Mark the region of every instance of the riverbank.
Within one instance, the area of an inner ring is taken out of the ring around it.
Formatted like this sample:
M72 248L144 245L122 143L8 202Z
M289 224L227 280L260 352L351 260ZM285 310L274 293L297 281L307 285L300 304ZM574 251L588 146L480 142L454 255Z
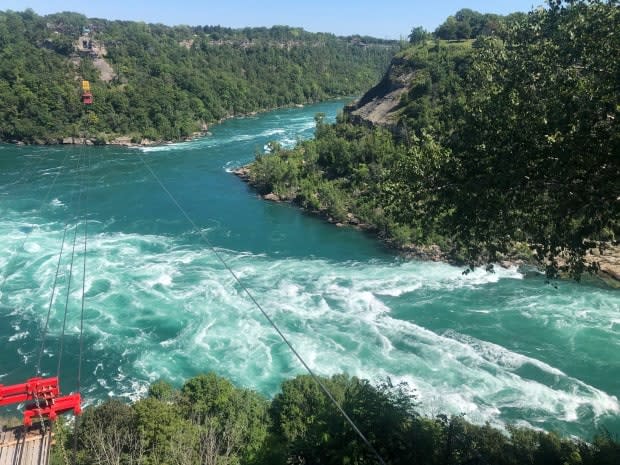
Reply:
M464 267L453 267L440 262L400 259L369 234L327 223L288 205L264 202L228 171L252 161L254 152L275 139L286 145L313 137L314 114L322 111L330 122L342 106L332 103L230 120L212 129L211 137L146 153L149 165L255 296L321 375L346 372L364 379L390 379L415 386L421 413L461 414L483 424L527 423L562 434L591 438L596 423L616 434L619 430L620 367L614 351L620 294L607 288L579 285L569 280L548 284L542 279L523 279L523 274L497 266L494 274L480 269L463 276ZM0 161L1 235L5 242L0 255L6 282L0 303L0 338L5 356L0 375L8 372L13 380L27 379L29 373L21 355L36 345L41 309L50 302L38 290L51 288L65 219L79 210L79 187L83 178L89 184L87 341L90 352L84 359L82 386L94 403L113 396L135 400L146 395L149 383L163 374L177 386L205 369L230 376L235 382L273 398L283 381L298 374L300 369L273 339L273 330L261 314L251 307L216 257L206 249L202 233L197 235L136 157L136 149L87 148L92 162L76 169L80 156L75 147L21 147L2 145ZM69 335L65 346L68 354L79 352L78 339ZM79 312L68 313L67 327L79 327ZM62 308L53 307L52 321L62 321ZM45 357L43 368L56 365L56 357ZM69 267L70 254L63 254L62 269ZM50 179L60 173L49 196ZM75 380L68 371L65 381L70 386ZM36 205L48 194L42 209Z
M108 145L126 147L143 147L156 146L186 142L190 142L196 139L210 135L209 129L211 125L220 124L231 119L253 117L263 113L289 108L303 108L307 105L311 105L318 102L309 101L304 103L298 103L263 109L246 113L231 114L211 123L201 122L201 130L193 132L191 135L174 140L155 139L155 140L128 135L115 136L107 134L100 134L96 136L89 137L77 136L71 136L49 139L36 139L32 142L27 142L20 140L8 140L0 141L5 143L14 144L18 146L31 145L77 145L100 146ZM334 97L323 101L353 100L356 97Z
M263 199L272 202L284 202L293 204L306 213L317 216L337 227L351 227L368 233L374 236L387 247L395 251L404 258L436 262L442 262L457 266L467 266L466 262L455 254L453 250L447 251L436 244L424 245L410 243L398 244L394 241L382 237L379 229L374 225L363 222L352 213L348 211L345 221L339 221L328 214L326 210L312 210L296 204L292 199L283 198L272 192L259 196ZM591 279L616 289L620 288L620 247L606 244L600 249L590 249L586 256L586 264L596 263L598 268L596 275L586 275L586 281ZM495 264L505 268L517 267L523 269L541 269L541 265L526 245L503 257ZM239 178L253 187L250 178L250 164L231 171ZM489 264L481 260L477 265L484 266Z

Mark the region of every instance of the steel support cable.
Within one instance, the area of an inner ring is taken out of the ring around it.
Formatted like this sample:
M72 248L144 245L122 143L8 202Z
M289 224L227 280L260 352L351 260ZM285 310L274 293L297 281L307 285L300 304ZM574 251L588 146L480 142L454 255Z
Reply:
M79 340L79 355L78 362L77 385L77 392L80 393L81 385L81 379L83 355L83 332L84 322L85 300L86 273L87 257L87 245L88 223L88 199L89 201L88 191L86 188L85 195L83 219L84 223L83 254L83 269L82 284L81 307L80 317ZM87 169L90 169L90 160L87 154L86 159ZM83 182L86 175L83 172Z
M63 251L66 237L66 234L69 222L67 217L63 231L63 236L56 271L54 277L53 285L51 293L45 325L42 334L41 344L37 360L36 371L37 376L40 376L41 372L41 365L42 357L45 345L51 312L51 309L54 301L54 297L59 271ZM39 411L39 416L42 427L45 433L45 423L40 412L41 406L40 408L39 398L35 397L36 406ZM80 157L78 157L78 169L80 164ZM70 199L73 200L73 194Z
M83 355L83 329L84 321L85 299L86 271L87 240L88 214L88 188L85 192L84 212L83 216L84 220L84 237L83 242L84 246L83 251L83 269L82 284L81 307L80 318L79 341L78 371L77 374L77 393L81 395L81 379ZM80 422L76 419L74 426L73 443L73 455L74 459L77 458L78 444L78 437ZM90 169L90 158L86 155L86 160L87 168ZM83 168L82 179L84 180L85 176Z
M41 338L41 342L37 359L36 370L36 375L41 376L41 362L47 336L47 332L49 327L49 323L51 314L51 310L53 305L58 276L65 242L68 225L68 219L64 227L63 235L55 273L52 288L46 319Z
M212 252L234 279L250 300L260 311L265 318L278 334L310 375L313 380L321 389L334 405L364 443L375 456L378 462L382 465L387 465L382 457L345 411L327 387L313 371L279 328L274 321L263 308L229 265L213 245L206 235L198 228L196 224L182 207L173 195L166 187L157 175L148 164L142 155L138 154L139 158L156 181L181 213L191 225L196 230Z
M41 376L41 367L42 357L49 327L49 323L51 315L51 311L53 304L62 257L64 248L69 221L68 216L65 222L59 255L56 270L54 277L52 288L46 319L41 338L41 342L37 359L36 372L37 376ZM68 152L64 159L67 160ZM73 200L73 194L70 199Z
M71 291L71 287L76 244L78 228L78 221L80 217L82 206L81 208L83 189L82 179L80 179L78 199L78 205L75 228L74 229L74 235L72 243L72 247L67 285L63 321L61 333L59 341L57 371L57 377L60 377L60 372L64 347L64 341L69 302ZM81 161L81 153L77 165L79 174L82 159Z

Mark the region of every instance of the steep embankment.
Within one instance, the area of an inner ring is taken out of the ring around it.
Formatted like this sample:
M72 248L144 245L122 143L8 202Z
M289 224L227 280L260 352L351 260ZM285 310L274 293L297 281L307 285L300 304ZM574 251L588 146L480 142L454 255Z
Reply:
M579 3L569 7L538 11L505 32L501 40L491 37L470 41L426 41L401 52L392 63L386 76L357 102L348 107L336 125L326 125L319 117L315 139L288 151L275 147L272 156L260 156L250 169L249 180L264 196L292 201L337 223L363 224L392 245L419 255L474 264L519 259L537 259L551 277L564 274L579 276L586 271L600 271L604 278L616 283L619 277L617 180L620 175L617 153L618 122L617 91L617 60L608 59L620 53L619 42L604 31L612 31L619 11L608 5ZM584 25L598 21L601 25L600 33L587 29ZM565 45L573 38L580 46Z
M366 124L372 126L392 127L398 123L399 115L398 110L403 96L408 92L415 73L408 62L401 56L393 59L387 72L379 83L367 92L357 101L346 107L345 110L349 115L351 121L357 124Z

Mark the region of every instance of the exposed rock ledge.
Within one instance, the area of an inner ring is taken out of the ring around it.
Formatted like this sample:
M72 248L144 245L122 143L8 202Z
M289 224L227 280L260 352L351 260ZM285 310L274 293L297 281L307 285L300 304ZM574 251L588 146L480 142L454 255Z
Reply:
M620 288L620 247L616 246L608 246L602 255L598 249L591 249L586 257L586 262L590 263L597 262L599 267L598 276L605 282L612 287L616 288Z
M351 121L355 123L376 126L394 127L397 124L398 114L397 110L400 102L401 96L407 92L413 77L414 73L407 65L406 60L394 58L388 71L380 83L367 92L361 99L345 107L345 112L349 114Z

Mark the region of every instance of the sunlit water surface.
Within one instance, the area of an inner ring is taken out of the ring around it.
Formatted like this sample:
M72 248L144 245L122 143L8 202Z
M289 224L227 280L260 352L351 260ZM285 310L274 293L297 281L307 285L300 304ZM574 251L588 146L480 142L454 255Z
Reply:
M82 389L88 403L119 396L134 399L144 395L150 382L162 377L178 386L190 376L211 370L242 385L272 396L282 381L304 370L201 238L205 234L316 372L327 375L343 372L376 380L408 381L425 413L463 413L470 421L526 425L589 437L601 426L620 434L620 294L613 290L567 282L548 285L542 277L524 277L514 269L462 274L462 269L442 264L400 260L363 232L331 226L288 205L263 202L229 170L246 163L272 139L289 146L313 134L315 112L325 112L331 121L344 102L330 102L300 109L287 109L229 121L212 128L212 134L192 142L151 148L85 147L0 147L0 383L12 384L33 376L65 224L69 222L42 366L45 374L56 374L74 230L79 209L87 206L88 226ZM76 389L84 221L79 222L61 375L65 392ZM141 155L201 230L195 231L147 171ZM79 196L80 184L87 186L87 195Z

